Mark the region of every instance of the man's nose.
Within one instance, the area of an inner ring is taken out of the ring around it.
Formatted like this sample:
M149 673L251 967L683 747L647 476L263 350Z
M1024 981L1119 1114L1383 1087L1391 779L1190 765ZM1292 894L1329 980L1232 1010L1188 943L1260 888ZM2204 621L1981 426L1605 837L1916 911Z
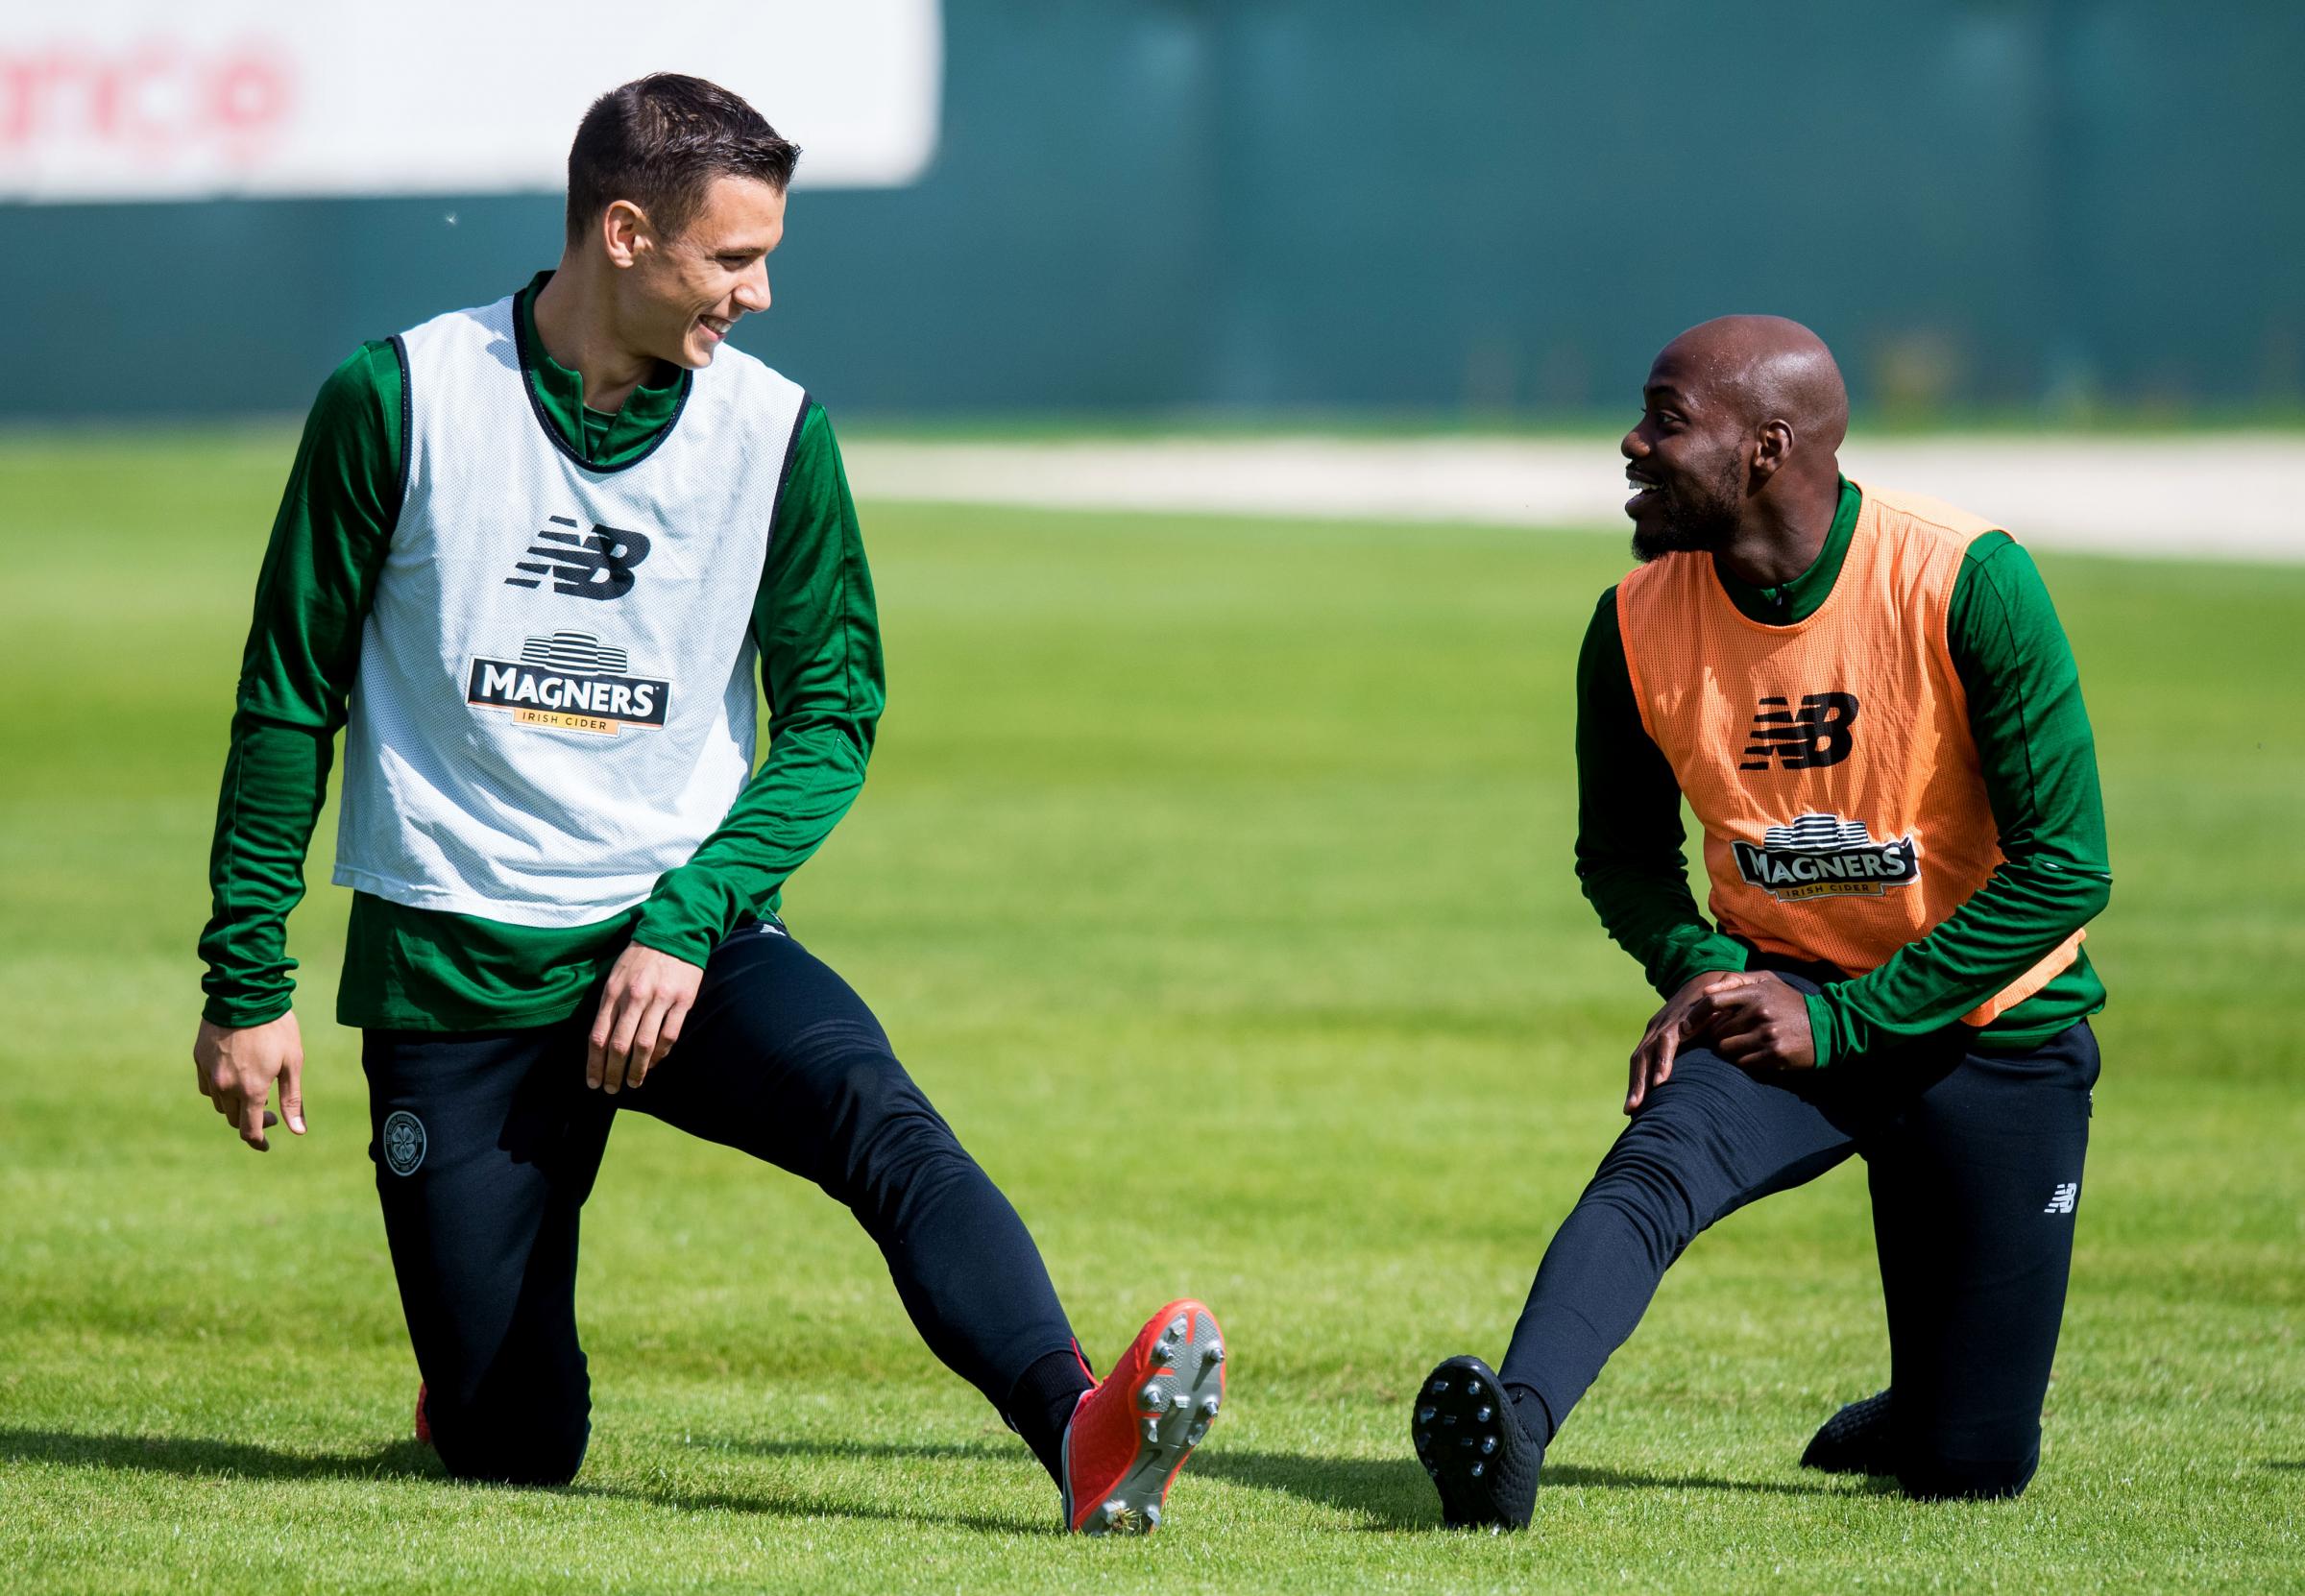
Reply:
M734 297L740 307L749 314L766 310L771 304L771 294L764 260L748 273L738 286Z

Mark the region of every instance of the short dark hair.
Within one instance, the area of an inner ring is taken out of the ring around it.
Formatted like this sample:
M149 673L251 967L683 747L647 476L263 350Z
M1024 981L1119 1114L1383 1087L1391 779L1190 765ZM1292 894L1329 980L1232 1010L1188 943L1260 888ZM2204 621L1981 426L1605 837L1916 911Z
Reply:
M581 121L568 157L567 230L571 242L582 236L613 201L625 200L641 207L667 236L677 235L695 215L712 181L724 174L763 181L781 192L787 187L801 150L781 135L741 97L706 80L679 74L657 73L625 84L596 98Z

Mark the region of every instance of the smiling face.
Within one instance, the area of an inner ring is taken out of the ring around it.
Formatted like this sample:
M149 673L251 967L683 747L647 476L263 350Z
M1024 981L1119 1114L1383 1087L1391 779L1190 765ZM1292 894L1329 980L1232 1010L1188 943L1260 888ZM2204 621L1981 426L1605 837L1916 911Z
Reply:
M1624 506L1634 524L1633 550L1643 563L1669 552L1712 550L1725 546L1737 530L1747 498L1756 439L1744 411L1678 339L1656 357L1644 385L1642 417L1620 445L1633 493Z
M770 183L725 174L713 180L694 214L670 237L657 237L639 209L621 201L610 207L611 255L622 269L617 273L619 340L632 351L688 369L706 367L740 317L768 308L771 300L765 261L782 239L787 194ZM629 247L621 253L615 247L619 234Z

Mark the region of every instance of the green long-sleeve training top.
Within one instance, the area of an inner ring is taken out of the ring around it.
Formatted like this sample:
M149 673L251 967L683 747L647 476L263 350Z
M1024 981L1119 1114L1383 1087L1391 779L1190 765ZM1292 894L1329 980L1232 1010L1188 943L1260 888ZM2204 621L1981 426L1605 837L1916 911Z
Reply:
M637 907L588 927L538 929L406 907L365 893L354 894L336 1010L342 1024L364 1028L453 1030L538 1026L567 1018L627 938L698 965L736 923L776 912L785 881L823 841L861 789L886 691L876 610L857 519L834 433L821 406L808 403L774 521L750 625L769 711L767 754L717 829ZM231 1028L260 1024L289 1010L293 986L283 921L304 891L303 865L353 682L363 625L399 513L403 449L400 370L388 340L368 342L329 375L311 409L264 556L237 692L211 856L212 915L201 938L206 1019ZM528 361L522 372L549 423L585 460L611 467L643 453L679 413L680 382L637 389L614 416L585 406L580 377L545 354L534 328L532 302L549 274L539 274L517 298Z
M2107 904L2110 874L2094 742L2070 646L2034 562L2005 532L1989 531L1970 544L1948 612L1949 649L1969 703L1970 722L2004 861L1981 889L1940 925L1872 971L1829 986L1808 1003L1819 1066L1950 1025L2031 967ZM1638 716L1612 589L1603 595L1585 637L1577 670L1579 806L1576 875L1611 936L1638 959L1660 995L1669 996L1700 973L1744 970L1749 949L1704 919L1688 887L1679 783ZM1754 589L1715 564L1723 587L1745 617L1764 624L1793 624L1814 613L1832 590L1856 529L1861 491L1844 479L1835 520L1818 557L1804 574L1778 588ZM2024 1052L2103 1006L2105 993L2085 950L2045 988L1977 1031L1977 1045L1990 1051Z

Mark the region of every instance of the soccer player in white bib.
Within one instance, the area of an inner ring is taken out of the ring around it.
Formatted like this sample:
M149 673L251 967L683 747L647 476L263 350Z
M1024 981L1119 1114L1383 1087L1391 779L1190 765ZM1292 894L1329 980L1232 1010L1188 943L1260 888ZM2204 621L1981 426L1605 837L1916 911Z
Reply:
M587 111L570 151L567 238L559 266L516 293L365 346L328 379L308 420L257 584L215 833L204 1016L194 1049L201 1091L254 1149L279 1119L303 1135L302 1052L283 937L340 725L346 759L335 881L355 889L337 1017L363 1030L376 1178L394 1267L422 1377L417 1426L456 1477L552 1485L575 1476L589 1437L589 1378L573 1312L579 1216L618 1111L638 1111L803 1174L848 1206L884 1252L902 1301L932 1351L988 1398L1056 1480L1066 1526L1092 1533L1154 1528L1173 1477L1220 1408L1225 1353L1213 1316L1190 1298L1162 1307L1101 1384L1092 1377L1025 1225L901 1067L873 1014L778 919L781 887L845 812L861 783L884 696L877 619L856 518L829 422L802 387L723 342L739 317L764 309L796 150L737 95L695 78L657 74L608 92ZM770 706L769 748L755 770L755 676Z

